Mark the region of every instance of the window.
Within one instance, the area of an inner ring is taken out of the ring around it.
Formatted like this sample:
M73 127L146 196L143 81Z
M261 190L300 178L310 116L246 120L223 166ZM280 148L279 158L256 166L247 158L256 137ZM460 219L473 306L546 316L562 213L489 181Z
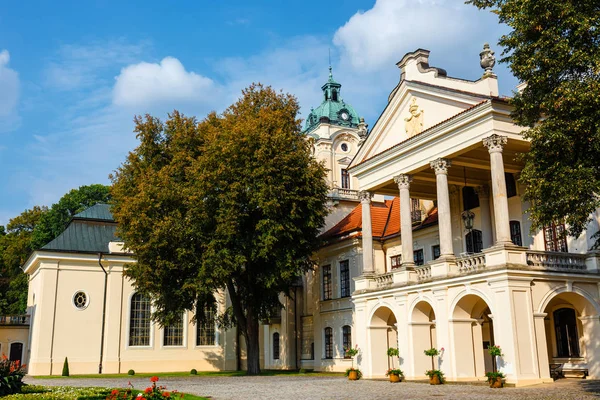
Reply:
M280 335L278 332L274 332L276 333L273 333L273 359L277 361L280 357Z
M579 339L577 327L577 318L574 310L570 308L562 308L553 312L558 357L580 357L579 346Z
M348 145L346 143L342 143L341 146L341 150L345 152L349 151L348 150Z
M465 237L466 245L466 249L468 253L477 253L481 252L483 248L482 237L482 231L474 229L468 233Z
M338 101L338 92L334 89L332 92L332 100L334 101Z
M19 342L13 342L15 343L11 343L10 348L9 357L9 361L19 361L20 364L23 360L22 361L23 355L23 343Z
M150 346L151 319L151 306L149 298L139 293L136 293L131 297L130 312L129 346Z
M434 260L439 258L441 254L440 249L440 245L436 245L432 246L432 255Z
M419 266L424 264L424 253L423 249L418 249L420 250L415 250L413 254L414 254L414 261L415 265Z
M163 346L183 346L183 316L171 325L165 326L164 329Z
M512 243L518 246L522 246L522 242L521 231L520 222L518 221L510 221L510 225L511 239Z
M332 328L328 327L324 330L325 357L325 359L333 359L333 341Z
M349 297L351 292L350 289L350 277L349 264L349 260L345 260L340 262L340 295L343 299L343 297Z
M350 356L346 355L346 350L352 348L351 333L351 327L347 325L342 327L342 333L343 344L344 354L344 358L349 359L347 358L351 358Z
M313 360L314 360L315 353L314 350L314 342L311 342L310 351L310 359Z
M391 269L393 269L400 268L401 264L401 255L397 255L395 256L391 256L390 259L390 263Z
M322 267L323 273L323 282L322 280L323 288L323 300L330 300L332 297L332 285L331 278L332 280L331 270L331 266L327 265Z
M566 239L566 232L564 224L556 224L554 223L550 226L544 227L544 233L545 249L546 251L561 252L568 252L567 244Z
M197 308L196 322L197 326L196 343L197 346L211 346L216 344L216 320L215 305L207 306L200 310Z
M350 187L350 177L347 169L342 169L341 172L341 187L345 189L349 189Z
M415 199L411 198L411 222L414 223L420 223L421 221L421 214L420 203L418 199Z
M517 195L516 184L516 182L513 174L511 173L505 173L505 181L507 194L507 198L513 197Z
M463 206L464 210L470 210L476 208L480 206L479 199L478 195L476 193L474 188L469 186L465 186L462 190L463 200Z
M87 308L89 301L89 299L86 293L82 291L77 291L74 295L72 300L75 307L80 310Z

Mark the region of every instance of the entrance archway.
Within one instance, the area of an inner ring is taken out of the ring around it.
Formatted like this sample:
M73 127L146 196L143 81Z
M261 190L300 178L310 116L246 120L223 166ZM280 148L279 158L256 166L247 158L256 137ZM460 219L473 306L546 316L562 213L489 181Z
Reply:
M488 347L494 345L494 336L493 323L490 317L491 313L488 304L480 297L474 294L467 294L458 301L452 313L451 321L454 339L455 369L457 378L483 378L487 372L493 371L494 367L492 358L487 351Z
M600 352L598 348L600 344L600 322L597 310L591 302L583 296L574 292L563 292L553 297L544 308L544 326L546 337L549 367L553 374L560 371L564 377L581 377L588 375L594 378L598 378L600 374Z
M372 376L384 376L391 364L391 360L387 357L387 349L390 347L398 347L397 327L396 326L397 321L395 316L390 308L383 306L377 309L371 318L370 327L370 344L371 372ZM397 368L398 363L396 359L395 364Z
M412 310L411 317L410 328L412 337L413 357L414 366L413 370L415 376L422 376L426 370L438 369L431 357L425 355L424 351L437 346L437 341L435 321L435 313L431 305L426 301L419 301Z

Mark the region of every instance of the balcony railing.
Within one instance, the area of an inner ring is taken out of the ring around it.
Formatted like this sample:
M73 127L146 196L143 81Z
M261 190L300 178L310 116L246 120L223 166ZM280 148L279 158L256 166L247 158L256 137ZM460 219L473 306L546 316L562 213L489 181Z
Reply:
M431 266L429 265L423 265L421 266L415 267L415 271L417 274L417 281L419 282L431 279Z
M534 267L557 270L568 271L586 271L586 254L538 251L527 251L526 254L527 260L527 264Z
M337 199L341 199L358 200L358 190L347 189L343 188L333 188L330 193L330 197Z
M376 287L379 288L384 288L392 285L393 281L393 273L388 273L380 275L379 275L374 278L375 279Z
M21 325L26 326L30 325L30 315L14 315L10 316L0 316L0 326L5 325L3 326L10 325Z
M459 273L468 273L477 271L485 268L486 263L485 259L485 255L482 253L477 253L468 255L457 258L457 265Z

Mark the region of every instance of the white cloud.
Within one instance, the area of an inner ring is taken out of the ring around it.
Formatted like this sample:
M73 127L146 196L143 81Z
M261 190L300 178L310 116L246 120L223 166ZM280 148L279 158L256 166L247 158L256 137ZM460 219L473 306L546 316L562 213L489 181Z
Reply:
M20 82L18 73L14 70L8 67L10 59L10 53L6 50L1 50L0 55L0 130L3 130L3 127L9 127L15 123L18 118L17 113L17 106L19 101L20 89Z
M171 57L165 57L159 64L143 62L136 64L130 65L122 69L120 75L116 77L116 81L113 91L113 104L120 106L141 106L159 103L200 102L214 99L214 91L218 89L212 80L196 73L187 71L178 59Z

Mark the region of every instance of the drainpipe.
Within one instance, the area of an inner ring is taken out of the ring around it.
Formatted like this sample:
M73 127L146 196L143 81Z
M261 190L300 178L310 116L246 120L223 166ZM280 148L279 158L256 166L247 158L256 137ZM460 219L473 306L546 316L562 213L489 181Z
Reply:
M105 275L104 280L104 287L103 308L102 317L101 338L100 351L99 370L98 374L102 374L103 362L104 345L105 329L106 306L107 294L107 284L108 274L101 262L102 253L98 253L98 263Z

